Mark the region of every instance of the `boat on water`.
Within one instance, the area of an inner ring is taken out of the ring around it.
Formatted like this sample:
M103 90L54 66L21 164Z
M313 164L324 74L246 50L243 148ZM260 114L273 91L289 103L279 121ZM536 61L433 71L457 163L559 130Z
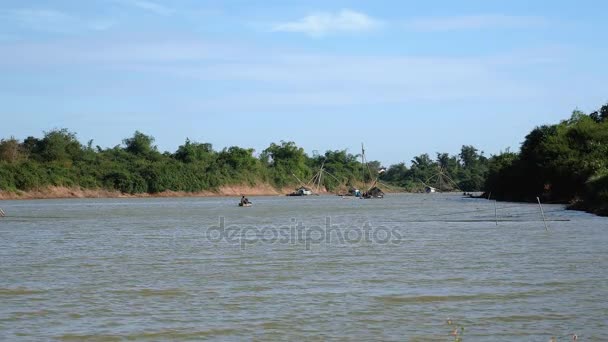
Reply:
M379 199L384 198L384 193L381 189L376 186L374 186L367 191L368 192L363 193L362 198L367 199L374 199L372 198Z
M352 186L350 186L347 193L340 193L337 195L344 199L348 198L369 199L379 199L384 198L384 193L379 187L380 182L379 180L379 176L386 171L385 168L382 168L372 171L369 164L366 159L364 145L361 145L362 150L361 157L362 172L362 176L361 180L364 184L367 189L368 190L362 191ZM366 177L373 181L369 187L366 183Z
M335 178L335 177L326 171L324 169L325 162L324 161L320 168L313 176L309 181L305 183L292 172L292 176L300 183L300 186L292 192L285 196L293 196L297 197L306 196L318 196L323 186L322 183L324 173L325 174Z
M348 190L348 192L346 193L340 193L336 195L343 197L344 198L361 198L362 196L362 192L358 189L351 186Z
M361 181L365 186L366 190L363 191L351 185L346 193L338 193L337 195L343 198L374 199L384 198L384 193L379 187L381 183L379 180L380 175L387 170L384 168L370 167L370 166L365 157L365 151L363 143L362 146L361 160L362 170L362 176ZM323 187L323 177L324 175L332 178L339 183L343 182L324 169L325 161L323 161L319 170L307 183L305 183L293 173L291 174L302 184L295 191L285 195L288 196L304 196L319 195L319 193ZM365 184L371 182L371 184Z
M423 188L424 193L429 194L445 192L461 191L458 185L449 175L449 173L444 167L438 166L437 169L426 181L422 182Z
M252 206L252 202L250 202L248 198L247 198L243 195L239 203L238 204L239 207L250 207Z
M286 195L288 196L309 196L313 195L312 189L309 188L304 186L301 186L301 187L297 189L293 192L289 194Z

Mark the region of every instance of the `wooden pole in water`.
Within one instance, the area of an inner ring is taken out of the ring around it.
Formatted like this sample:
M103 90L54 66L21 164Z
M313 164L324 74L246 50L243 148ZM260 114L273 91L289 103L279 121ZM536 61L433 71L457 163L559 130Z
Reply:
M539 206L540 210L543 220L546 231L548 231L548 228L546 220L542 206L541 202L539 197L537 197L537 199Z
M498 226L497 210L497 207L496 200L494 200L495 217L495 219L496 226Z
M365 180L365 162L366 164L365 157L365 152L364 145L365 144L361 143L362 152L361 156L362 172L362 180L364 187L366 187Z

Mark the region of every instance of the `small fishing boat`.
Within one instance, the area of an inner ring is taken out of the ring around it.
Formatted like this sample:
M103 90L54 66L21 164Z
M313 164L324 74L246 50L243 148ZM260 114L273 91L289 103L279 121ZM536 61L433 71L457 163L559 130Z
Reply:
M288 196L308 196L313 195L312 189L309 188L304 186L301 186L301 187L297 189L293 192L289 194L286 195Z
M252 202L250 202L248 198L247 198L243 195L241 198L241 199L238 204L239 207L250 207L252 206Z
M381 189L376 186L374 186L362 195L362 198L366 199L370 199L374 198L379 199L384 198L384 193Z

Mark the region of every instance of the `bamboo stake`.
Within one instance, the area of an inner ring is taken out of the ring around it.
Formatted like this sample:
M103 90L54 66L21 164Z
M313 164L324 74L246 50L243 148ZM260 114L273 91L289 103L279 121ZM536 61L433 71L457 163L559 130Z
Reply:
M317 183L317 194L319 194L320 190L321 183L322 179L323 172L325 161L325 159L322 164L320 170L319 168Z
M540 210L543 220L546 231L548 231L548 228L546 220L544 213L544 211L539 197L537 197L537 199L539 206Z
M317 195L320 191L320 190L322 179L322 168L319 172L317 188Z
M302 185L306 184L300 180L293 172L292 174Z
M495 217L495 221L497 227L498 225L497 211L497 207L496 200L494 200L494 205Z

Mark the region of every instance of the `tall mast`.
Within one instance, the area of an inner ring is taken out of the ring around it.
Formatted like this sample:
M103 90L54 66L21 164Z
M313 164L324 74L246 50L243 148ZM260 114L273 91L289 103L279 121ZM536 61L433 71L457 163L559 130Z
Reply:
M362 180L365 186L365 154L364 145L365 144L361 143L362 152L361 156L362 172Z
M318 194L320 190L320 186L322 181L322 177L324 169L324 166L325 160L324 160L318 173L317 188L317 192Z

